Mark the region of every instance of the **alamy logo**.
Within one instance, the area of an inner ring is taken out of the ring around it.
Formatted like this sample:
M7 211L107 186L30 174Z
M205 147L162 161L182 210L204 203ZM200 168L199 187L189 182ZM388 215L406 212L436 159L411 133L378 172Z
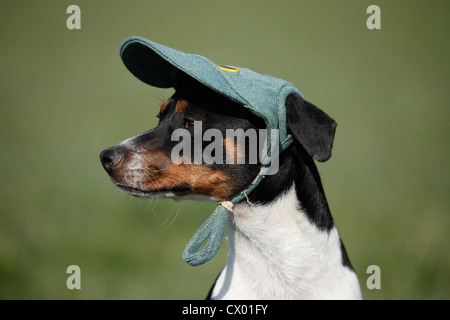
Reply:
M377 265L371 265L367 267L366 273L371 275L367 278L366 283L366 285L369 290L377 289L381 289L381 270L379 266Z
M79 6L75 5L71 5L67 7L66 12L68 14L72 14L67 18L66 22L66 25L69 30L77 29L81 29L81 10Z
M77 289L81 289L81 270L79 266L77 265L71 265L67 267L66 272L66 273L71 275L66 279L66 285L69 290Z
M268 129L262 129L258 130L252 129L226 129L225 138L220 130L214 128L208 129L203 132L202 121L193 121L193 136L188 129L180 128L173 131L171 137L171 141L176 141L180 142L171 150L171 159L173 163L178 164L184 163L187 164L245 164L246 159L248 159L248 164L259 164L270 167L265 175L273 175L277 173L279 168L279 129L274 129L270 130L270 153L267 144L267 140ZM210 142L205 148L204 142ZM193 137L193 155L192 152L192 135Z
M368 14L372 14L367 18L366 25L369 30L380 29L381 29L381 10L379 6L375 5L371 5L367 8L366 13Z

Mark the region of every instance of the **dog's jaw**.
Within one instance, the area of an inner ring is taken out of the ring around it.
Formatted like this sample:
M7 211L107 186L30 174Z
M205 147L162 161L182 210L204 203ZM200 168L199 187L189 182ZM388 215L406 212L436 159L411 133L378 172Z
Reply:
M170 198L177 198L177 196L172 192L150 191L141 190L139 189L120 184L116 183L115 183L119 190L135 197L140 198L149 199Z

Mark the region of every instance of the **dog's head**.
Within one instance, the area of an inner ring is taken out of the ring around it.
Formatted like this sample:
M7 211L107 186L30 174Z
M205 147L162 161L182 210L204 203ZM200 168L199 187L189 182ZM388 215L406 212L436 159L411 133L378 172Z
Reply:
M154 129L128 139L103 151L100 156L102 164L114 183L122 190L139 197L177 197L189 195L199 195L214 199L226 199L245 187L258 172L259 164L237 164L237 160L230 164L226 164L226 157L245 157L246 151L240 149L238 143L227 140L227 129L257 130L263 126L263 122L245 109L202 85L193 82L178 89L173 96L162 104L158 113L159 123ZM205 154L212 155L216 160L220 157L221 161L206 163ZM215 129L215 135L208 137L204 134L210 129Z
M256 140L252 140L253 136L245 135L243 140L235 137L230 138L229 133L240 129L242 133L255 132L265 128L264 121L238 103L232 101L186 76L185 81L177 89L174 95L162 104L158 113L159 123L156 128L126 140L103 151L100 155L101 163L115 184L122 190L138 197L177 197L195 195L217 200L226 200L253 182L261 167L260 159L255 160L251 153L256 150L261 151L261 137L256 133ZM319 161L325 161L330 159L336 124L327 114L298 95L289 95L285 101L288 132L295 138L295 145L304 149L310 156Z

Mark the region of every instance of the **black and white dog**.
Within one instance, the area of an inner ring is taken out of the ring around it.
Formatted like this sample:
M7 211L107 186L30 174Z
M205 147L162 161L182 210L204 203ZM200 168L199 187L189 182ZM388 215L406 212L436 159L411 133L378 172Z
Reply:
M330 158L336 123L320 109L296 95L290 95L286 101L287 125L295 140L280 156L279 169L275 175L267 176L254 191L249 194L248 199L235 204L227 228L229 252L227 263L217 279L208 297L214 299L362 299L360 286L332 218L313 156L321 152L321 162ZM200 196L218 201L226 200L250 184L261 169L259 164L174 164L171 160L171 151L177 142L171 141L171 132L177 128L184 128L193 132L196 121L202 121L203 130L216 127L225 135L225 129L259 129L264 127L262 120L234 102L191 79L180 86L172 97L161 105L159 115L160 121L156 128L126 140L103 151L100 156L102 164L117 187L134 196L147 198ZM230 141L223 140L224 154L246 152L230 147Z

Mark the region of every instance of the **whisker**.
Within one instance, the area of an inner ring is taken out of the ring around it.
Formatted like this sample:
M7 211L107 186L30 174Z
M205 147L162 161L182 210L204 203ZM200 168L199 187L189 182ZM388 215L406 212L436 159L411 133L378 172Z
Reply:
M178 209L176 213L174 218L172 219L168 225L161 229L161 230L165 230L166 229L175 221L179 214L180 210L179 206Z
M165 102L167 100L163 95L159 94L158 95L155 93L154 92L151 96L152 100L153 99L159 100L161 104Z
M154 199L150 199L148 206L148 212L152 212L156 207L157 204L159 200L158 198ZM149 208L152 203L154 203L152 207L150 208Z

